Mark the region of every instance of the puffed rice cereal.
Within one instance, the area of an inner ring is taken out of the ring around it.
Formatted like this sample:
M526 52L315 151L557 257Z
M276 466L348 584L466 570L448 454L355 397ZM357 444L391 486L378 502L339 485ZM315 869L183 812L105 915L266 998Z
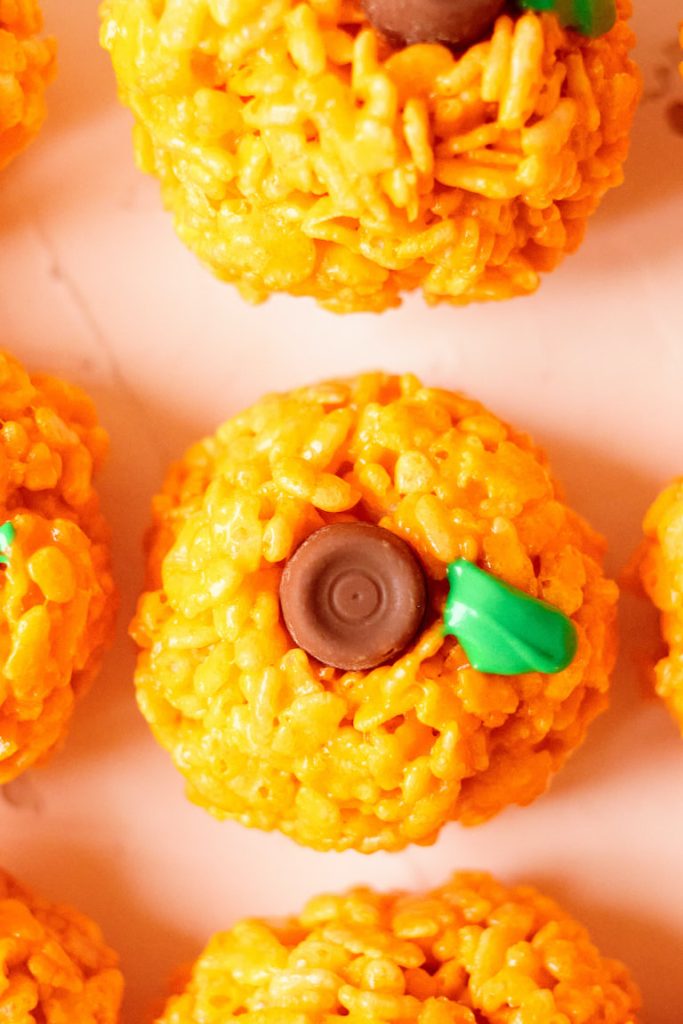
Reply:
M502 299L535 291L541 277L581 244L588 219L608 189L620 184L640 83L629 53L635 40L628 24L631 0L619 0L617 24L604 36L592 40L561 28L554 14L505 10L485 38L456 55L437 43L394 48L369 24L358 0L230 0L104 0L102 41L111 54L122 100L133 112L138 166L159 178L165 205L172 211L179 236L220 279L235 283L244 297L257 303L273 292L310 296L333 312L380 311L400 303L402 293L420 288L428 303Z
M565 502L542 453L523 435L462 394L424 386L414 377L375 373L268 396L197 444L171 469L153 508L147 583L131 631L141 650L136 676L138 703L153 732L186 777L190 797L214 814L264 829L278 828L301 843L321 849L398 849L409 843L430 844L449 819L472 825L489 819L509 803L528 804L545 790L551 777L583 739L589 722L604 708L615 651L616 586L602 575L602 541ZM370 671L343 671L321 664L296 645L284 627L278 597L283 569L304 539L327 523L375 523L404 539L419 558L428 581L427 615L414 641L400 655ZM474 562L516 587L557 607L575 623L579 649L568 667L553 676L535 672L506 677L474 671L454 636L443 636L447 565L459 557Z
M75 386L41 374L29 375L13 357L0 353L0 522L14 536L0 575L0 786L45 756L63 738L77 697L87 688L99 668L104 650L112 634L116 600L110 568L109 535L93 485L93 476L104 459L109 442L89 398Z
M53 40L37 38L42 26L42 17L37 0L0 0L0 170L9 163L37 134L45 117L45 89L55 73L55 44Z
M418 897L399 892L381 895L366 889L312 899L299 916L276 922L246 920L213 937L195 964L185 989L171 997L156 1024L229 1024L366 1024L378 1022L437 1024L638 1024L640 1001L637 989L622 963L601 956L585 929L554 902L529 886L505 887L484 873L459 873L446 885Z
M97 925L70 907L51 904L29 892L0 868L0 1020L9 1024L118 1024L123 984L116 954L107 946Z

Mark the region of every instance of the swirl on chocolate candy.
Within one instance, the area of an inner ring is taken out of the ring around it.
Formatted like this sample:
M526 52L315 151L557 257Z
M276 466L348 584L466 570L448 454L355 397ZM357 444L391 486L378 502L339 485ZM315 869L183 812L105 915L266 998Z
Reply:
M388 661L404 650L416 635L422 623L426 605L426 587L423 571L413 551L407 543L386 529L365 523L336 523L324 527L314 533L298 548L285 567L280 584L281 609L287 629L297 645L324 664L345 670L367 670Z

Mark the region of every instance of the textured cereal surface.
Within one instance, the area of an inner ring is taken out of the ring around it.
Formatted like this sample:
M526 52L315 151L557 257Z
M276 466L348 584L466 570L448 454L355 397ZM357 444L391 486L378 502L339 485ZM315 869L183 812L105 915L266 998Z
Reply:
M528 804L545 789L551 776L583 738L589 721L606 706L609 673L613 665L616 586L601 573L602 542L563 501L542 455L528 439L464 396L422 386L416 378L373 374L267 397L195 446L171 470L156 503L150 542L148 591L141 598L132 631L141 649L136 676L138 701L155 734L188 780L190 797L217 815L265 829L278 828L302 843L323 849L394 849L410 843L431 843L446 820L481 823L510 803ZM402 656L369 672L343 672L320 665L293 644L281 621L277 591L284 564L300 543L321 525L342 520L369 521L393 531L414 547L429 577L429 613L422 632ZM458 556L473 560L513 584L560 607L576 624L580 643L575 661L559 675L485 676L473 670L455 639L441 635L447 564Z
M602 957L584 928L552 901L527 885L508 888L482 873L459 873L444 887L420 896L397 893L379 895L366 889L312 899L300 916L282 922L242 921L230 931L214 936L194 966L187 988L170 999L157 1024L225 1024L236 1019L245 1024L376 1024L380 1022L430 1024L638 1024L639 994L622 963Z
M55 45L52 40L36 38L42 27L42 19L37 0L0 0L0 170L29 143L41 127L46 113L44 95L46 86L53 76L55 68Z
M123 983L116 954L106 946L99 928L91 921L70 907L52 905L33 895L0 868L0 1020L9 1024L118 1024Z
M640 572L645 590L661 613L661 628L669 653L656 664L655 677L656 691L665 702L683 732L683 478L679 478L661 493L647 513L644 523L645 541L641 551Z
M593 41L561 30L553 15L500 16L490 36L457 57L439 45L419 45L395 51L368 25L357 0L230 0L104 0L102 41L112 54L122 100L134 112L137 160L142 168L160 178L164 202L173 211L179 235L220 278L236 283L245 297L257 302L273 291L312 296L334 312L377 311L399 304L401 293L421 287L427 302L502 299L535 291L540 276L580 244L590 214L608 189L620 183L640 82L628 55L634 40L627 22L631 0L620 0L618 23L608 35Z
M93 404L78 388L44 375L29 375L12 356L0 354L0 523L10 520L17 532L8 567L0 570L0 785L7 782L48 753L63 736L77 696L87 687L97 670L112 631L115 603L109 560L109 536L92 482L107 450L107 436L98 424Z

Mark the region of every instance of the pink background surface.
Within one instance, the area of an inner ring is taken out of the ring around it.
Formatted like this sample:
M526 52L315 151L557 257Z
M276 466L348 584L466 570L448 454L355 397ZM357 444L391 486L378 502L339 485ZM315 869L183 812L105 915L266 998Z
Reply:
M417 298L384 317L333 318L304 300L277 299L254 310L200 268L176 240L154 184L133 169L129 115L117 105L111 71L96 42L97 22L94 0L44 0L49 28L60 36L61 74L50 95L51 118L37 146L2 177L0 188L0 342L34 368L49 369L81 382L94 395L114 444L101 487L115 534L116 570L123 597L118 640L102 678L80 707L67 744L59 756L0 792L0 861L51 898L71 901L97 918L121 954L128 985L124 1024L135 1024L164 989L171 968L195 954L211 933L241 916L292 911L314 892L366 881L384 887L439 884L458 865L491 869L510 880L532 880L556 895L588 923L603 950L628 961L645 991L647 1024L680 1024L683 993L683 743L660 704L642 699L636 661L654 646L654 617L646 605L627 597L622 604L623 645L611 709L545 797L526 810L512 809L477 831L448 826L435 846L394 855L320 855L283 839L216 822L184 800L181 779L154 743L135 707L131 681L134 654L124 633L142 580L141 540L150 499L171 456L264 391L363 368L414 370L429 381L474 393L545 443L573 503L610 537L610 569L618 573L637 543L641 516L663 480L683 470L683 139L672 131L666 108L683 98L683 84L676 75L676 28L683 9L673 0L641 1L637 24L647 94L638 119L626 186L606 201L583 248L533 298L495 307L427 311Z

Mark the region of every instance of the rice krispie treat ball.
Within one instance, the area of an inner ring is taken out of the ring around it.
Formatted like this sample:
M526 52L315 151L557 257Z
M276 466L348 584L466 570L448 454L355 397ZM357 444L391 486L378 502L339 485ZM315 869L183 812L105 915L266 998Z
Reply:
M118 1024L123 984L117 955L107 946L97 925L70 907L51 904L33 895L0 868L0 1019L8 1024Z
M131 632L141 648L136 675L138 704L157 737L186 777L190 797L214 814L264 829L278 828L298 841L320 849L397 849L413 842L429 845L449 819L476 825L512 803L527 804L539 795L605 705L614 657L616 586L602 575L602 542L564 502L542 454L527 438L463 395L422 386L414 376L396 377L376 373L270 396L229 421L172 467L154 506L147 591L141 598Z
M208 0L104 0L102 41L113 58L121 99L135 114L135 146L139 167L159 178L165 205L172 211L179 236L219 278L236 284L245 298L258 302L274 292L311 296L333 312L380 311L399 304L403 292L420 288L429 303L500 299L535 291L541 276L579 246L589 217L607 190L620 183L639 86L638 74L628 55L634 41L629 25L630 0L556 0L402 0L292 0L212 2Z
M671 483L658 497L649 510L644 521L645 538L639 561L640 576L645 590L661 613L661 630L669 653L657 663L655 670L656 693L664 700L683 733L683 477Z
M46 113L44 95L46 86L52 78L55 70L55 45L53 40L36 38L42 27L42 16L36 0L0 0L0 170L30 142L40 129Z
M215 935L194 965L185 989L171 998L156 1024L224 1024L235 1020L243 1024L335 1024L339 1022L383 1021L404 1024L559 1024L599 1022L639 1024L640 996L624 965L600 955L585 929L555 903L529 886L505 887L484 873L458 873L447 885L423 895L379 894L366 889L312 899L299 916L275 923L253 920L240 922L227 932Z
M109 537L92 481L104 458L108 442L91 402L77 387L41 374L29 375L13 357L0 353L0 785L8 782L48 753L64 735L77 697L86 689L99 668L103 652L111 636L116 602L110 568Z

